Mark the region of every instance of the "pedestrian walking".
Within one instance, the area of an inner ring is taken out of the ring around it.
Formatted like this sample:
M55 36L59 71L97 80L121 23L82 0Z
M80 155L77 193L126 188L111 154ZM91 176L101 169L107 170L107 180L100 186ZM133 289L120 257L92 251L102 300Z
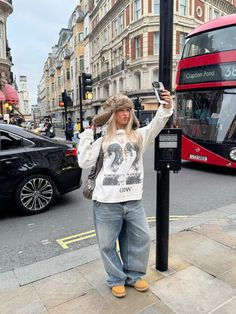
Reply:
M41 136L42 135L52 138L55 137L55 132L53 127L48 118L45 118L43 126L40 129Z
M10 116L9 123L10 124L14 125L18 125L17 121L15 117L16 116Z
M103 151L103 165L96 179L96 183L92 198L93 202L94 222L98 244L107 276L107 282L111 289L113 295L119 298L126 295L125 286L133 286L136 290L144 292L148 289L148 283L141 278L146 274L149 255L150 241L149 229L142 202L143 180L143 160L142 156L147 147L155 138L165 125L172 113L172 99L168 91L164 90L161 95L166 104L160 105L153 120L145 127L139 129L139 123L135 115L133 103L127 96L123 95L112 96L106 101L103 112L94 117L92 126L80 134L79 155L79 165L83 168L88 168L94 166L101 150ZM105 134L101 137L94 141L94 133L96 128L106 125ZM120 255L116 249L116 239L119 239Z
M65 132L66 140L72 141L72 140L74 133L74 123L70 117L69 117L67 122L66 125Z
M4 119L3 118L2 114L0 114L0 123L5 123Z

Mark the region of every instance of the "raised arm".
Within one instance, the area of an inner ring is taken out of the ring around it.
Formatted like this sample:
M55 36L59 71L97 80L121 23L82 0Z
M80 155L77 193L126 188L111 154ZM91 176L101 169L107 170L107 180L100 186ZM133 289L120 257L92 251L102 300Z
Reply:
M170 95L169 91L165 90L163 90L161 94L162 98L165 102L165 104L159 106L159 107L153 119L148 125L144 127L139 129L139 131L143 139L143 151L145 151L147 147L155 138L164 127L166 124L169 118L173 113L173 101L171 96Z

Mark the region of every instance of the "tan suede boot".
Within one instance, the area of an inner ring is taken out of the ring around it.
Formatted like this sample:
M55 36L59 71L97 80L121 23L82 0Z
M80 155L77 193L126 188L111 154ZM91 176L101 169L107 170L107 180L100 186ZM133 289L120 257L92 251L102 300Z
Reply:
M132 286L138 291L143 292L147 291L149 287L147 282L146 281L142 279L138 279Z
M124 286L113 286L112 289L112 294L118 298L122 298L122 297L126 296L126 291Z

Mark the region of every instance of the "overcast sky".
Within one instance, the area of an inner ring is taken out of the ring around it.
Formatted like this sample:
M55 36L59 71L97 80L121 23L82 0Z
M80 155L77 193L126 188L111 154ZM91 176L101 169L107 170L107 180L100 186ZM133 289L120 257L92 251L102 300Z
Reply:
M42 76L43 67L49 52L51 52L51 47L55 45L58 41L61 28L67 28L69 19L79 0L42 0L38 1L32 0L13 0L13 13L7 18L7 35L14 65L12 69L14 75L17 79L17 83L19 83L19 75L27 75L28 87L30 95L30 100L31 104L35 104L37 99L37 86Z

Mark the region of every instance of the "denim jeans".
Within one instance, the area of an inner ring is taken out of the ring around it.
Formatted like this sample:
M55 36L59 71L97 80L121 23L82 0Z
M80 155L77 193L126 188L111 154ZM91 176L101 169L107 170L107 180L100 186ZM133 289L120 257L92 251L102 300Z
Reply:
M93 201L94 219L95 228L99 247L101 254L104 266L108 276L107 280L109 287L120 285L131 285L138 279L146 273L149 256L150 244L150 239L149 228L143 206L142 201L138 200L139 201L130 201L118 203L104 203ZM116 241L119 237L120 254L119 255L116 249Z

